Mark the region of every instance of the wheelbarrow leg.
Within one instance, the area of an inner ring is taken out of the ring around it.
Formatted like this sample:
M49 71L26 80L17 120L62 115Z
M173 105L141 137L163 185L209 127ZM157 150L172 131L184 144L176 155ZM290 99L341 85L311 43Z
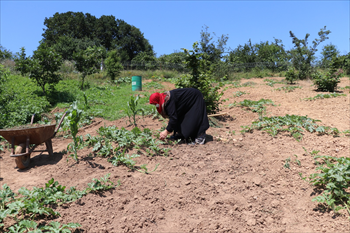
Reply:
M30 152L29 154L22 156L16 157L15 160L16 164L19 169L24 169L28 167L30 163ZM21 144L17 146L15 153L18 154L24 153L26 150L26 145L25 143L21 143Z
M54 155L53 154L52 140L50 139L49 138L46 142L45 140L46 148L50 156Z

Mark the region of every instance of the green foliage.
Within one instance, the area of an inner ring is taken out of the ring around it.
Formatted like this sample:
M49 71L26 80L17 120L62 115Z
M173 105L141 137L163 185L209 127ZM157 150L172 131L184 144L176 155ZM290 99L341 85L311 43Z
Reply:
M339 50L337 50L336 46L332 44L327 44L329 45L325 45L322 49L321 55L322 55L320 63L321 68L329 68L330 64L331 64L332 60L339 56ZM339 68L341 68L340 66Z
M243 91L236 91L235 93L234 91L234 96L237 97L239 97L245 94L250 94Z
M328 94L319 94L313 97L306 98L303 100L310 100L310 101L318 99L330 98L342 96L346 96L346 94L334 93L330 93Z
M18 71L20 71L21 75L24 76L28 73L30 72L30 57L27 57L25 52L25 48L23 47L21 47L21 52L19 53L17 53L17 57L13 60L15 60L15 69Z
M320 173L314 173L309 176L309 182L319 188L324 190L321 195L317 196L312 200L325 204L329 208L337 212L341 209L346 209L350 215L349 206L350 208L350 193L347 191L349 187L350 177L350 158L342 157L338 158L329 156L315 156L315 160L317 161L317 165L320 165L315 169L320 171ZM318 162L317 159L321 159L321 162Z
M157 89L163 89L164 87L163 85L158 82L150 81L152 82L149 82L142 86L146 89L154 90Z
M291 92L298 88L300 89L303 87L299 86L284 86L282 87L274 89L278 91L284 90L287 94L287 92Z
M153 51L149 51L151 52L141 52L134 57L131 61L131 66L136 69L141 70L156 70L158 66L157 61L157 60Z
M78 109L77 104L77 102L75 102L71 105L71 109L67 111L68 113L67 120L73 140L73 142L68 144L67 147L67 151L73 152L74 153L69 156L73 157L75 161L78 161L77 151L82 147L83 143L83 138L81 137L76 136L78 132L78 125L82 115L83 110Z
M30 73L29 77L36 82L36 83L42 90L45 96L47 95L45 86L48 84L51 90L53 89L55 84L56 84L61 80L61 76L58 72L62 63L62 57L51 48L46 45L47 44L42 43L34 53L33 57L29 63L29 73Z
M104 63L106 68L107 74L111 79L113 82L116 78L116 77L120 75L121 71L123 68L120 57L119 58L118 52L117 50L113 50L108 52L107 57Z
M210 63L204 53L199 52L198 44L196 41L193 45L193 50L184 49L186 56L185 63L187 68L191 70L191 73L182 75L176 82L175 84L177 88L188 88L190 87L199 89L203 95L206 105L208 114L215 113L219 110L220 99L224 92L219 92L219 90L222 86L221 82L218 85L214 86L211 76Z
M279 81L272 79L264 79L264 82L267 82L266 86L267 85L272 87L276 84L283 84L284 82L283 81Z
M51 17L45 19L44 24L46 27L42 35L45 43L54 48L62 55L65 60L73 60L74 53L79 53L92 46L102 46L106 51L110 51L114 49L118 49L122 62L130 61L139 53L143 51L148 52L153 50L153 48L140 30L134 26L128 24L124 21L111 16L102 15L99 19L89 13L75 12L70 11L63 13L56 13Z
M75 65L77 70L82 73L81 74L81 78L82 80L81 85L81 89L84 89L84 85L85 77L88 75L90 75L99 71L99 66L101 61L104 56L105 51L104 48L96 46L92 46L94 47L89 47L85 50L81 50L75 53L74 54L74 60L76 61Z
M317 50L318 45L327 39L328 39L327 35L331 33L328 29L327 31L325 25L323 29L322 27L318 33L320 39L315 39L312 43L313 45L309 47L308 43L308 39L310 35L307 33L304 39L298 39L291 30L290 33L290 37L293 39L292 42L294 45L294 49L291 50L290 53L293 65L293 66L298 72L298 79L302 80L310 77L313 72L312 63L315 59L315 54Z
M334 92L337 87L338 83L340 83L340 79L343 75L343 70L341 69L335 68L338 66L335 62L331 62L331 67L327 73L323 75L319 72L315 72L312 76L314 84L317 88L318 90L325 91Z
M263 105L267 105L270 104L274 106L275 106L272 100L268 99L261 99L257 101L254 101L245 99L244 101L239 102L239 105L245 107L246 107L253 112L257 112L259 114L259 118L261 121L263 116L266 112L266 107Z
M284 116L272 117L263 117L261 120L252 122L252 126L242 126L243 130L240 133L251 132L255 129L264 131L274 137L280 132L288 132L292 136L298 141L302 140L304 129L310 133L316 132L321 135L326 133L333 134L337 135L339 130L332 128L323 126L319 126L316 122L320 122L320 120L311 119L306 116L288 115Z
M60 214L54 210L59 205L75 201L91 192L96 193L100 193L110 189L112 189L120 185L120 181L116 186L112 181L109 180L110 173L99 179L94 178L92 183L89 183L87 188L81 191L77 190L75 187L71 187L67 191L66 186L59 185L53 178L46 183L44 188L40 188L34 187L30 190L24 187L20 188L17 195L9 188L7 184L4 184L0 190L0 232L60 232L64 233L71 232L70 229L80 227L81 225L77 223L62 224L58 222L52 221L47 224L46 222L38 224L36 221L44 217L49 218L61 216ZM16 222L14 224L5 229L3 222L6 220L4 219Z
M43 96L39 96L40 89L29 79L21 76L9 75L6 82L3 83L0 87L2 87L2 92L0 96L0 128L8 128L20 125L24 125L30 122L33 114L35 114L35 122L39 119L42 113L48 111L50 104L47 99Z
M121 184L120 183L119 181L117 185L116 185L111 181L109 180L110 174L111 173L109 173L99 179L93 178L93 182L89 183L88 182L88 187L86 190L87 193L91 192L94 193L99 193L99 192L108 190L113 189Z
M143 117L144 113L144 109L142 108L138 108L139 95L137 95L136 98L133 96L130 97L130 101L127 102L127 106L129 107L124 110L127 115L129 119L130 124L132 124L136 127L137 126L136 121L136 116L139 111L142 115ZM133 121L130 120L132 119Z
M296 159L298 158L298 156L294 154L295 158L296 157L294 161L292 161L290 157L285 160L285 162L284 167L288 169L290 169L290 164L291 162L295 162L299 167L301 164L300 160Z
M259 68L255 71L259 71L257 75L258 77L262 77L261 69L271 69L273 72L285 70L287 65L288 57L287 53L281 40L275 38L275 41L270 43L268 41L257 44L252 44L251 39L244 45L240 45L235 49L230 52L228 58L229 63L234 65L234 70L238 72L246 72L250 71L254 68Z
M286 73L285 76L286 81L290 84L294 84L299 78L299 73L294 67L290 67Z
M0 61L3 60L9 59L13 59L14 56L11 51L10 51L6 49L1 45L0 46Z

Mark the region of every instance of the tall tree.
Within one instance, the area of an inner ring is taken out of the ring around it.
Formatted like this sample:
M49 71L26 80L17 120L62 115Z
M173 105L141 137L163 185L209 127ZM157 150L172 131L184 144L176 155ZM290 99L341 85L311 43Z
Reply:
M46 43L50 46L54 46L57 51L61 53L64 59L72 60L73 54L90 46L103 46L107 51L117 49L123 62L128 61L130 62L135 56L141 52L153 52L153 48L138 28L128 24L124 20L117 19L113 16L106 16L104 15L98 18L87 13L85 15L81 12L72 12L70 11L65 13L55 13L53 17L45 18L44 25L47 27L42 35L44 43Z
M93 46L95 47L89 47L85 50L81 50L75 53L74 54L74 60L76 61L75 65L77 70L82 73L81 74L82 81L81 84L81 89L84 89L84 83L86 76L98 72L98 67L105 52L103 48L101 47Z
M130 61L140 53L143 52L152 52L153 54L153 47L149 42L147 39L145 39L143 34L139 29L134 26L127 24L125 21L117 19L118 28L117 39L115 43L116 48L121 56L122 61Z
M13 56L12 52L8 50L1 45L0 46L0 60L11 59L13 59L14 56Z
M309 33L306 34L304 39L298 39L291 30L290 33L290 37L293 39L292 42L294 44L294 48L290 52L292 59L293 66L299 71L299 79L304 79L311 76L312 70L312 63L315 59L315 53L318 51L317 48L319 44L329 38L329 37L326 36L332 32L328 30L326 30L326 26L325 25L323 29L322 27L318 33L320 39L316 39L312 42L312 46L309 46L308 41L308 39L310 35Z
M55 52L53 48L49 47L46 43L42 43L34 53L32 59L29 60L29 71L30 73L29 77L37 83L37 85L41 87L43 92L45 96L47 96L46 89L46 84L48 84L50 89L54 88L54 85L58 83L62 79L58 71L62 64L62 56Z
M339 50L337 50L336 46L332 44L328 44L330 45L325 45L322 50L321 55L321 67L326 68L330 65L331 61L340 54Z

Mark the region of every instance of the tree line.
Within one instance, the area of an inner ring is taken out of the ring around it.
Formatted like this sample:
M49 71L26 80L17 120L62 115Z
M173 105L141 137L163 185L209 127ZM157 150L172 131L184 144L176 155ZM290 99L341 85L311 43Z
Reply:
M0 60L11 59L15 61L17 70L23 75L28 75L41 86L45 95L46 83L52 86L61 79L57 73L63 61L68 60L74 62L76 70L81 72L83 89L85 76L99 71L102 65L112 80L116 78L122 69L136 69L145 70L170 69L182 72L188 72L191 68L188 61L188 54L185 49L156 57L153 47L138 28L112 16L102 16L98 18L88 13L70 11L65 13L56 13L51 17L45 18L42 38L37 49L31 57L27 56L24 46L15 55L1 46L0 51ZM321 43L325 42L331 32L325 28L321 28L316 39L310 43L309 38L310 34L306 34L304 38L300 39L291 31L289 32L294 46L291 50L286 50L281 40L274 38L273 42L267 41L253 44L250 39L243 45L238 45L235 49L227 48L228 35L217 36L214 32L210 33L207 26L203 26L200 35L200 39L193 51L197 58L206 61L201 63L203 72L210 72L216 79L224 76L233 71L244 72L254 69L268 69L274 72L286 71L292 66L297 72L298 79L310 78L315 66L326 68L331 66L344 69L346 73L350 74L350 53L341 56L335 45L329 44L323 47L321 53L321 59L317 59L315 55Z

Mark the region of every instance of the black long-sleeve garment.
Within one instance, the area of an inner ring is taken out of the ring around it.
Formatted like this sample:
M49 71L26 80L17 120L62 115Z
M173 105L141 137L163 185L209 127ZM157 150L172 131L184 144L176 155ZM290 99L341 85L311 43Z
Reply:
M191 138L193 140L197 137L204 133L209 127L209 123L206 110L206 106L203 97L202 93L197 89L193 88L183 88L179 89L175 89L170 91L170 98L165 105L164 109L166 113L169 117L169 121L168 125L166 129L170 132L174 131L179 132L185 137L185 139Z

